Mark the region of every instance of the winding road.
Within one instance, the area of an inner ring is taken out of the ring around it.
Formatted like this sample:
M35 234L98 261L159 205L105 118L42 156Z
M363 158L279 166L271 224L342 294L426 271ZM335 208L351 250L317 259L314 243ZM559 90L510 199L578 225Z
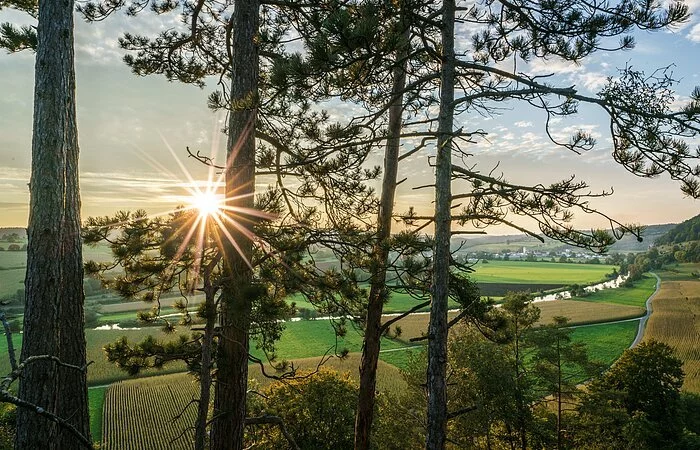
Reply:
M646 323L652 312L652 308L651 304L653 299L657 294L659 292L661 281L660 277L654 272L650 272L656 279L656 287L654 293L651 294L647 300L645 305L646 309L646 314L640 319L637 335L629 348L633 348L637 346L642 340L646 324Z

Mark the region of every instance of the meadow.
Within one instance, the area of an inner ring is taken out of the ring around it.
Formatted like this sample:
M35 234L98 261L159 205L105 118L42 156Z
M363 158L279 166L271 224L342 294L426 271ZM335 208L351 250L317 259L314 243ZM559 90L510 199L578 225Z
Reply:
M475 272L469 275L473 280L479 283L503 283L526 284L559 284L563 285L580 284L593 284L606 279L606 275L612 272L615 266L600 264L588 264L566 263L511 261L503 261L493 260L486 263L481 261L474 266Z
M88 379L93 433L96 440L101 434L103 404L105 413L104 448L116 448L114 442L127 442L115 437L109 426L128 417L139 417L139 424L132 427L134 436L138 436L141 424L152 426L167 412L179 411L177 406L190 401L196 393L194 384L183 363L171 363L163 370L146 369L135 379L107 361L103 351L104 345L126 335L133 344L148 335L175 340L179 334L190 331L180 326L177 332L166 336L158 327L145 327L138 330L86 330L88 346L88 359L95 362L88 368ZM296 368L313 369L317 365L321 355L349 352L346 359L332 358L325 364L356 375L362 346L361 334L348 323L346 335L337 339L333 328L327 320L288 322L282 338L277 344L275 356L277 361L294 361ZM603 279L614 267L605 265L504 261L477 264L471 278L485 286L501 291L523 289L539 291L545 288L573 284L592 284ZM560 301L539 303L542 323L550 322L556 314L570 317L572 323L586 323L625 319L642 315L644 310L638 306L646 299L643 286L629 290L626 294L645 297L631 302L611 300L614 290L598 292L581 301ZM406 368L413 353L422 351L424 342L410 343L409 338L420 335L427 327L427 315L419 314L402 319L398 324L402 329L402 335L395 339L384 338L380 360L379 390L402 390L404 386L398 368ZM592 357L610 363L630 344L636 329L636 322L575 329L575 338L588 342ZM136 310L149 310L153 305L141 302L115 302L116 297L100 295L89 299L91 304L106 302L98 307L102 323L134 323ZM385 307L387 313L402 312L412 307L419 301L405 294L394 293ZM16 277L16 287L21 289L24 267L0 271L0 289L6 285L3 277ZM86 251L86 258L109 260L108 248L103 247ZM257 366L251 366L251 378L260 383L266 383ZM289 298L297 303L297 308L314 308L299 295ZM176 312L170 307L175 297L163 301L163 314ZM0 360L0 374L10 370L6 357ZM265 359L252 340L251 347L255 356ZM138 408L152 407L157 404L158 411L136 412ZM12 336L18 351L21 345L21 334ZM164 430L183 430L172 425L158 425ZM6 352L6 343L0 339L0 352ZM166 444L170 448L180 448L178 441ZM191 423L190 419L182 418L181 423ZM128 380L108 387L103 385ZM0 253L0 267L5 255ZM202 300L194 297L192 305ZM191 408L186 414L193 414L195 409ZM456 308L457 304L451 303L449 308ZM138 444L138 449L150 447ZM116 407L109 406L124 401ZM152 448L162 448L162 443ZM267 372L275 370L268 366Z
M16 268L11 267L5 268L0 268L0 298L16 294L18 289L23 289L24 287L23 281L25 276L25 267ZM15 252L0 252L0 253L3 258L6 253L13 253ZM26 253L21 252L25 259L26 259Z
M287 323L281 339L276 346L277 361L316 357L343 353L344 349L350 352L360 352L362 347L362 338L358 331L349 326L345 336L336 338L334 329L328 320L313 320ZM176 340L181 333L189 333L186 327L179 327L175 333L166 334L157 327L148 327L137 330L86 330L87 350L88 361L94 361L88 368L88 386L97 386L135 377L131 377L115 365L108 361L103 350L104 346L124 336L133 344L142 340L148 335L167 340ZM136 377L140 378L169 373L182 372L186 370L184 363L173 362L160 369L145 369ZM0 338L0 373L9 373L10 368L7 353L7 341ZM382 343L383 349L393 349L406 346L403 342L385 338ZM266 360L264 353L257 348L253 339L251 343L252 354L257 357ZM21 347L21 334L13 334L13 343L18 354Z
M194 407L184 409L191 399L197 396L197 386L193 377L187 374L172 374L143 379L118 382L107 388L104 400L104 422L102 449L122 449L127 442L129 448L157 449L163 448L180 449L190 448L193 430L187 430L187 426L193 423L196 412ZM612 324L589 325L575 328L573 334L574 341L587 343L591 358L609 365L627 348L634 338L637 328L637 321ZM378 371L377 391L396 393L405 388L405 382L396 366L407 366L412 353L423 351L425 347L417 347L413 350L384 349L390 351L382 353ZM345 359L332 358L325 362L325 367L349 373L357 380L361 353L350 353ZM295 368L312 370L318 365L320 357L291 360ZM255 385L261 386L272 382L263 376L257 366L251 366L249 377ZM182 416L174 421L173 417L184 410Z
M647 274L641 280L634 282L633 287L622 287L614 289L607 289L601 290L591 293L584 297L574 299L586 302L606 303L610 303L644 308L646 300L655 291L656 283L656 278L651 275Z

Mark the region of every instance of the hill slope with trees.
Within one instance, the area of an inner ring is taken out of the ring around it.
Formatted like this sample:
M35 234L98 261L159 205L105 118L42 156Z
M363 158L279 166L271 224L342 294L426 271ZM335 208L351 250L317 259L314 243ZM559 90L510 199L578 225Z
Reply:
M667 244L674 244L692 241L700 240L700 214L679 224L670 230L664 235L660 237L656 240L656 244L660 245Z

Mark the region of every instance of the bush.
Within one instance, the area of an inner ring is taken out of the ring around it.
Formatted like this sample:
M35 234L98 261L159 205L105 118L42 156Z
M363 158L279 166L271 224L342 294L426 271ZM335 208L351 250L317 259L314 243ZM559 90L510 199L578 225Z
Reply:
M354 418L358 387L349 375L325 369L315 373L298 374L302 377L286 381L274 383L262 390L263 400L249 405L253 416L269 414L281 417L300 449L352 449L354 444ZM277 427L264 426L252 431L256 444L262 448L288 448L287 441Z
M318 313L315 309L303 308L299 308L298 310L298 314L302 319L307 320L314 320L318 317Z
M9 404L0 404L0 450L12 450L14 447L14 440L16 432L16 406Z

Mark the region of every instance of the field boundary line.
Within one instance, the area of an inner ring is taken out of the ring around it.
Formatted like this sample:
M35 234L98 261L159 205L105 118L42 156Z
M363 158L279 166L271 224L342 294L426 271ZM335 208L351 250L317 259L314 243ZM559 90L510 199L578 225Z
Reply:
M409 346L397 348L380 350L380 353L386 353L399 351L403 351L411 349L417 349L426 347L427 346L419 345L412 345L414 346Z

